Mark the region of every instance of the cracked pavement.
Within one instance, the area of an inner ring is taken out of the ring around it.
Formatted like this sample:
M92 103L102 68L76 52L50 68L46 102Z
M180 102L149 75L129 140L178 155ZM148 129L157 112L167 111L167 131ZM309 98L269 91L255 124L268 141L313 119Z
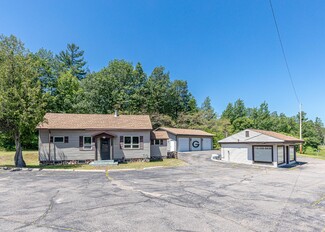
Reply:
M325 231L325 161L307 158L298 159L309 163L290 169L280 169L214 162L209 159L211 152L199 152L179 156L190 164L184 167L153 169L137 171L129 171L109 172L109 179L104 173L82 172L23 171L13 172L0 170L0 231L186 231Z

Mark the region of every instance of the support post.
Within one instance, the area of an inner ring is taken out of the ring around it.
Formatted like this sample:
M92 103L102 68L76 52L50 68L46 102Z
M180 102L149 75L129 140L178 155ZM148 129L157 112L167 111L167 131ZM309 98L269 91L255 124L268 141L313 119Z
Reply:
M48 141L49 149L48 158L48 162L50 162L51 158L51 132L49 129L48 134Z
M299 121L300 121L299 125L300 131L300 140L302 140L302 105L300 102L300 117ZM302 154L302 143L300 143L300 154Z

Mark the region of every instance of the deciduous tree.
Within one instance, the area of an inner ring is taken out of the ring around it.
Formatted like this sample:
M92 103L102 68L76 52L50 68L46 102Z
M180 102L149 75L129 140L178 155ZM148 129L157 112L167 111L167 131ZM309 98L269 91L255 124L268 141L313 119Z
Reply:
M26 166L22 153L22 145L21 147L22 138L30 135L35 131L35 127L43 120L45 106L41 88L39 68L39 60L25 49L23 43L14 36L7 37L2 35L0 38L0 131L13 138L15 142L16 152L14 158L15 165L18 167L22 167Z

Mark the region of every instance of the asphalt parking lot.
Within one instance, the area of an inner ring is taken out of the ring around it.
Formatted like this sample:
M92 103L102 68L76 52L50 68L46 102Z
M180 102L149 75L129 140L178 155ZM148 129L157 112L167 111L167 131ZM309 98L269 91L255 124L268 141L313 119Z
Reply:
M215 162L209 160L209 154L184 154L180 156L190 164L184 167L112 172L107 175L103 173L75 172L33 171L23 171L11 172L0 169L0 231L325 231L325 161L305 158L299 160L309 163L290 169L280 169L248 166Z

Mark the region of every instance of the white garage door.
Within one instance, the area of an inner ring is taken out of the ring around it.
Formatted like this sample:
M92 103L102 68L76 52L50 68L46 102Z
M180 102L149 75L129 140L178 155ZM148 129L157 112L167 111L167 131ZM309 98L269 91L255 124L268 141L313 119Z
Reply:
M212 148L212 139L210 138L203 138L203 142L202 147L203 145L203 150L211 150Z
M178 151L181 152L189 151L189 138L178 138Z
M191 138L190 147L191 151L197 151L201 150L201 146L202 146L201 142L201 138Z

